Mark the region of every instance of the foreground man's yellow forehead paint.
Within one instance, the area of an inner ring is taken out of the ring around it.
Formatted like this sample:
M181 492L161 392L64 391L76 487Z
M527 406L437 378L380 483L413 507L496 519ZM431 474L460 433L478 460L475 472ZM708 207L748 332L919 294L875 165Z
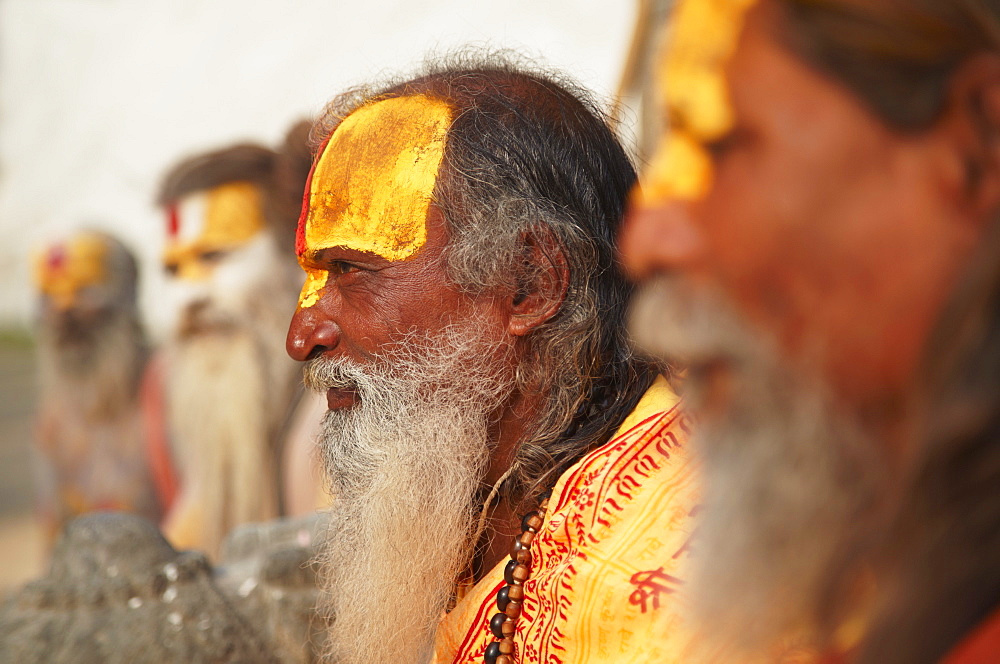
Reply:
M446 102L421 95L386 99L363 107L350 114L335 130L314 166L308 187L308 206L300 220L297 248L300 259L325 248L340 247L374 254L389 260L405 260L419 250L427 240L426 218L444 152L447 134L452 118L452 109ZM300 307L309 307L317 302L328 275L327 271L306 267L307 277L300 299Z
M672 15L672 30L656 73L658 91L665 100L664 109L670 126L661 137L657 151L650 163L643 186L644 203L653 205L671 200L694 200L706 195L711 184L713 165L704 144L718 139L731 129L733 121L724 70L736 47L747 12L757 0L680 0Z

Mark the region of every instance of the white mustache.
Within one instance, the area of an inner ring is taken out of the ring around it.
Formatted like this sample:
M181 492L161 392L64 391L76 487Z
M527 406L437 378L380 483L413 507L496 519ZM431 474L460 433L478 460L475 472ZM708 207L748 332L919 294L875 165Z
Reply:
M308 389L318 392L325 392L330 389L357 389L369 381L370 377L368 372L347 360L339 358L317 357L307 361L303 369L303 380Z

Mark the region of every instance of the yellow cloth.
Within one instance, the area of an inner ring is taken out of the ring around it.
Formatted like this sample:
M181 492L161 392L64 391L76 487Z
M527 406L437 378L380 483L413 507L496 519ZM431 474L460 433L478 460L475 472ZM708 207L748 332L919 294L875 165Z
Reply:
M690 425L665 379L656 380L610 442L584 457L561 477L554 488L545 522L531 547L533 566L525 588L525 599L515 638L518 664L550 663L661 662L681 661L688 640L681 622L683 598L681 587L697 503L696 482L686 446ZM504 560L477 583L444 619L437 633L435 663L482 663L484 650L494 640L487 623L496 612L495 595L503 585Z

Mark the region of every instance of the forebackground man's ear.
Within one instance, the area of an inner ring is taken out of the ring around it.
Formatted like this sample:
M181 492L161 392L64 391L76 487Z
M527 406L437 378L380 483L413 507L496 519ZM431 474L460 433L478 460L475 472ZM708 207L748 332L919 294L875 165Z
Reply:
M945 108L938 127L952 135L962 166L962 205L979 219L984 219L1000 208L1000 55L984 54L969 59L958 66L950 79Z

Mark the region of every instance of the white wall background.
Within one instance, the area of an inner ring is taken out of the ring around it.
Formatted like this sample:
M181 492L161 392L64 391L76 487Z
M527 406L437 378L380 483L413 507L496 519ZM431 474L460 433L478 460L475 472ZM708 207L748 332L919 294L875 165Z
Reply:
M163 322L156 305L162 282L157 260L163 239L162 222L151 202L160 174L186 154L249 139L275 145L296 118L317 113L337 91L383 72L407 72L427 53L469 43L515 48L566 71L608 99L617 84L636 16L633 0L15 0L0 0L0 325L29 325L32 308L28 259L33 246L86 224L114 232L138 253L143 264L142 304L153 333L160 333Z

